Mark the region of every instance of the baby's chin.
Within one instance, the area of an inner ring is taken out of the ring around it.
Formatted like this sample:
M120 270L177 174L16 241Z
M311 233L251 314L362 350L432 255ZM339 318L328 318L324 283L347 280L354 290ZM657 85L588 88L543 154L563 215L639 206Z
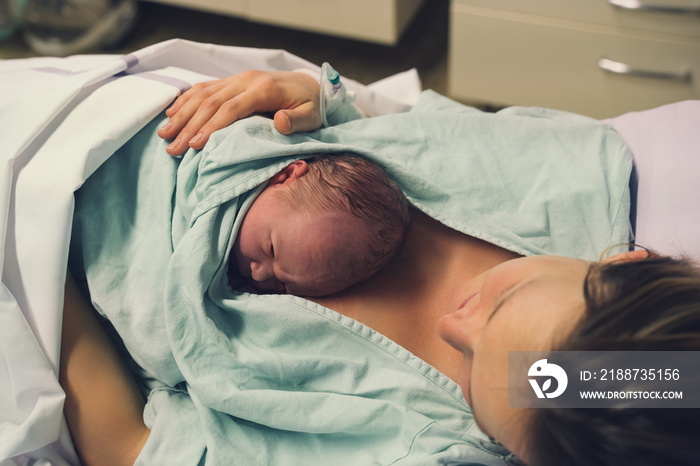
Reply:
M333 284L329 284L318 286L311 285L307 286L303 285L297 285L289 290L289 293L297 296L309 298L321 298L337 294L343 292L355 284L353 283L346 284L340 283Z
M230 274L232 267L229 270L229 284L231 288L237 291L254 294L288 294L283 290L266 287L260 282L255 281L252 277L246 276L236 272Z

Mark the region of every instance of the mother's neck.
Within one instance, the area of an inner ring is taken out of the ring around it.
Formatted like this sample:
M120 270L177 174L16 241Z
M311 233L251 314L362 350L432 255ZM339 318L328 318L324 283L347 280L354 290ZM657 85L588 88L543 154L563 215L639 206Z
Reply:
M337 295L314 300L325 306L359 321L378 331L457 381L461 359L459 354L438 337L435 327L437 320L446 313L453 311L455 291L466 281L509 259L516 258L516 254L451 229L420 212L414 211L406 242L399 255L375 276Z

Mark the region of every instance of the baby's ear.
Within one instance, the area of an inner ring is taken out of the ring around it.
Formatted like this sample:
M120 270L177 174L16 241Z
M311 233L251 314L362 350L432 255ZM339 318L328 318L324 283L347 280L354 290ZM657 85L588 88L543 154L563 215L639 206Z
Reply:
M271 178L268 184L270 186L287 183L304 176L309 171L308 164L303 160L297 160L286 167Z

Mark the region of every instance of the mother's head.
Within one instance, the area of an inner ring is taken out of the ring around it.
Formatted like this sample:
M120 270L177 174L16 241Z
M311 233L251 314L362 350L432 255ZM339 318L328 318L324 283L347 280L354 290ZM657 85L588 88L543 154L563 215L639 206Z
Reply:
M455 302L456 312L442 317L438 327L441 336L465 355L460 383L480 427L531 465L589 464L594 465L696 464L699 452L700 424L695 410L635 408L613 409L524 409L508 408L508 351L700 351L700 270L690 263L669 258L646 258L646 251L634 251L601 263L549 256L527 257L506 262L465 283Z

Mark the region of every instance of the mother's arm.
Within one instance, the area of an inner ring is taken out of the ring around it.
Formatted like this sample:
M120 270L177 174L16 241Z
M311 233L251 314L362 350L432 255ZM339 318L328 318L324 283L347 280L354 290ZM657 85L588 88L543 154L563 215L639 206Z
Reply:
M274 119L275 129L284 134L289 134L299 131L313 131L321 126L321 118L319 108L319 84L315 79L303 73L287 71L266 72L260 71L248 71L224 79L199 83L180 96L166 112L171 120L158 131L159 136L165 139L175 139L166 150L172 156L182 155L190 147L194 149L202 149L212 133L254 113L275 112Z
M66 394L64 411L73 440L83 464L133 465L150 433L143 420L144 401L133 379L104 330L69 275L66 283L59 380Z

